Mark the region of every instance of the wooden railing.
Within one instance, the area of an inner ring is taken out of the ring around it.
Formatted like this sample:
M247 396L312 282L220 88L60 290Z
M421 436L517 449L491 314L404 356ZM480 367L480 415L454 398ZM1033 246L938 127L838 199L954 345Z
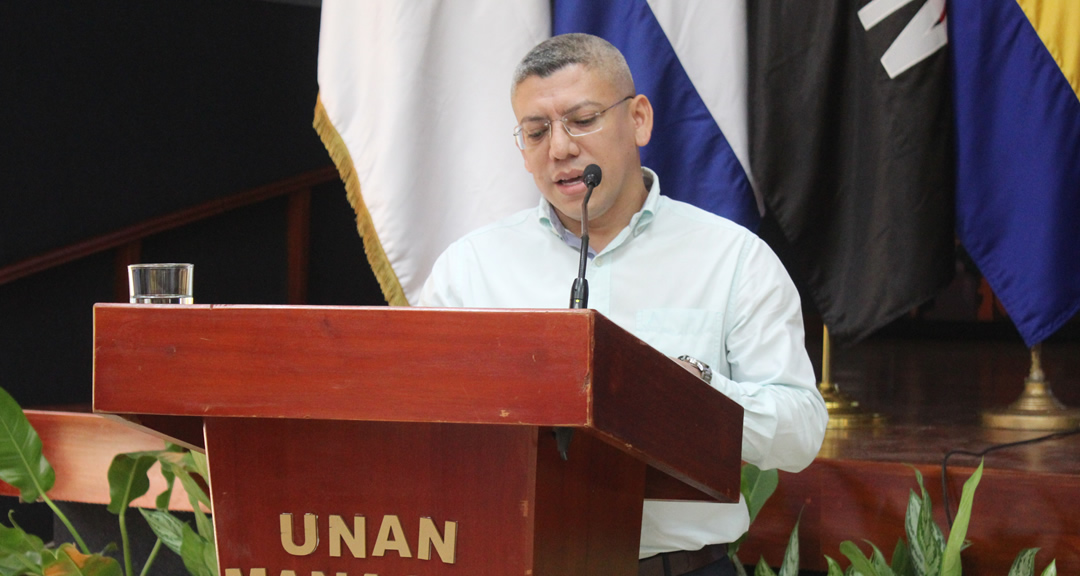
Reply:
M0 268L0 285L4 284L107 250L116 250L115 275L115 301L128 301L126 265L139 262L142 242L144 238L240 208L282 196L288 196L286 233L287 237L288 278L287 289L289 304L302 304L306 302L310 238L310 209L311 191L315 186L337 180L338 172L332 165L264 186L252 189L149 220L102 235L59 248Z
M283 196L288 196L286 231L288 262L288 301L293 304L305 303L307 294L311 193L315 186L339 180L337 170L330 166L152 219L102 235L59 248L0 268L0 286L106 250L116 250L115 300L124 302L128 300L126 266L139 261L142 239L240 208ZM57 410L28 410L27 416L43 440L43 450L57 472L57 483L50 492L51 497L58 500L103 504L110 502L106 471L116 453L162 449L162 440L124 424L90 413L90 406L67 406ZM131 505L154 506L153 496L164 489L165 481L156 470L149 473L154 489ZM174 487L170 509L191 510L182 488ZM17 496L19 492L9 485L0 481L0 496Z

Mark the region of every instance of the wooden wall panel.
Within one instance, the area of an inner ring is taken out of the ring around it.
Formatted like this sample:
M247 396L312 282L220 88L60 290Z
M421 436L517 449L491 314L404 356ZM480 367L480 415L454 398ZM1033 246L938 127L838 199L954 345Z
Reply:
M114 456L120 453L163 449L165 445L160 438L134 429L120 421L91 413L32 410L26 410L27 417L42 439L43 453L56 472L56 483L47 495L55 500L102 504L107 504L110 499L107 471ZM148 494L134 501L134 506L154 508L156 496L165 489L165 482L156 465L150 472L151 485ZM176 482L170 502L170 509L191 511L187 495L180 484ZM7 484L0 481L0 495L18 496L18 491Z

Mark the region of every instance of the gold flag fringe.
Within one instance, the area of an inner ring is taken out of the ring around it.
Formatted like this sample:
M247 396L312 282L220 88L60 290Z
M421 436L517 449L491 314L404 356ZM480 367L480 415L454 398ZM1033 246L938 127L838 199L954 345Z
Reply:
M320 94L317 98L313 125L338 170L347 192L347 199L355 211L357 230L363 241L364 249L371 268L380 285L386 301L392 306L405 306L409 305L399 280L389 261L378 237L370 214L362 197L360 183L350 154L337 129L333 126L323 105Z

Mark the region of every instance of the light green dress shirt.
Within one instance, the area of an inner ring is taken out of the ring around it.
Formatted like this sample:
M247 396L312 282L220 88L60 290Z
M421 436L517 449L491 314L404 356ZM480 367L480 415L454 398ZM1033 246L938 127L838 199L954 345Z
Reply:
M823 439L828 416L805 348L800 296L780 260L762 240L737 224L690 205L660 195L659 178L647 168L642 171L649 193L641 210L609 245L592 257L587 269L589 306L671 358L687 354L707 363L715 373L711 384L745 409L742 458L764 469L802 470L815 458ZM567 308L571 284L577 273L580 241L565 231L545 200L539 205L472 232L450 246L437 260L420 296L420 306L488 308ZM696 550L707 544L733 542L747 530L749 520L743 504L649 501L644 506L640 557L676 550Z

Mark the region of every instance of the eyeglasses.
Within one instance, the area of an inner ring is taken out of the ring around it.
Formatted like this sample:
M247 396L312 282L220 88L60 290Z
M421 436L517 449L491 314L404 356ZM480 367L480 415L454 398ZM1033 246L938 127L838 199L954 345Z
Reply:
M602 120L603 116L607 111L635 97L631 95L598 112L576 112L565 116L557 120L528 120L517 126L513 132L517 147L522 151L534 148L543 143L549 133L553 122L560 122L571 137L580 137L601 131L604 126Z

